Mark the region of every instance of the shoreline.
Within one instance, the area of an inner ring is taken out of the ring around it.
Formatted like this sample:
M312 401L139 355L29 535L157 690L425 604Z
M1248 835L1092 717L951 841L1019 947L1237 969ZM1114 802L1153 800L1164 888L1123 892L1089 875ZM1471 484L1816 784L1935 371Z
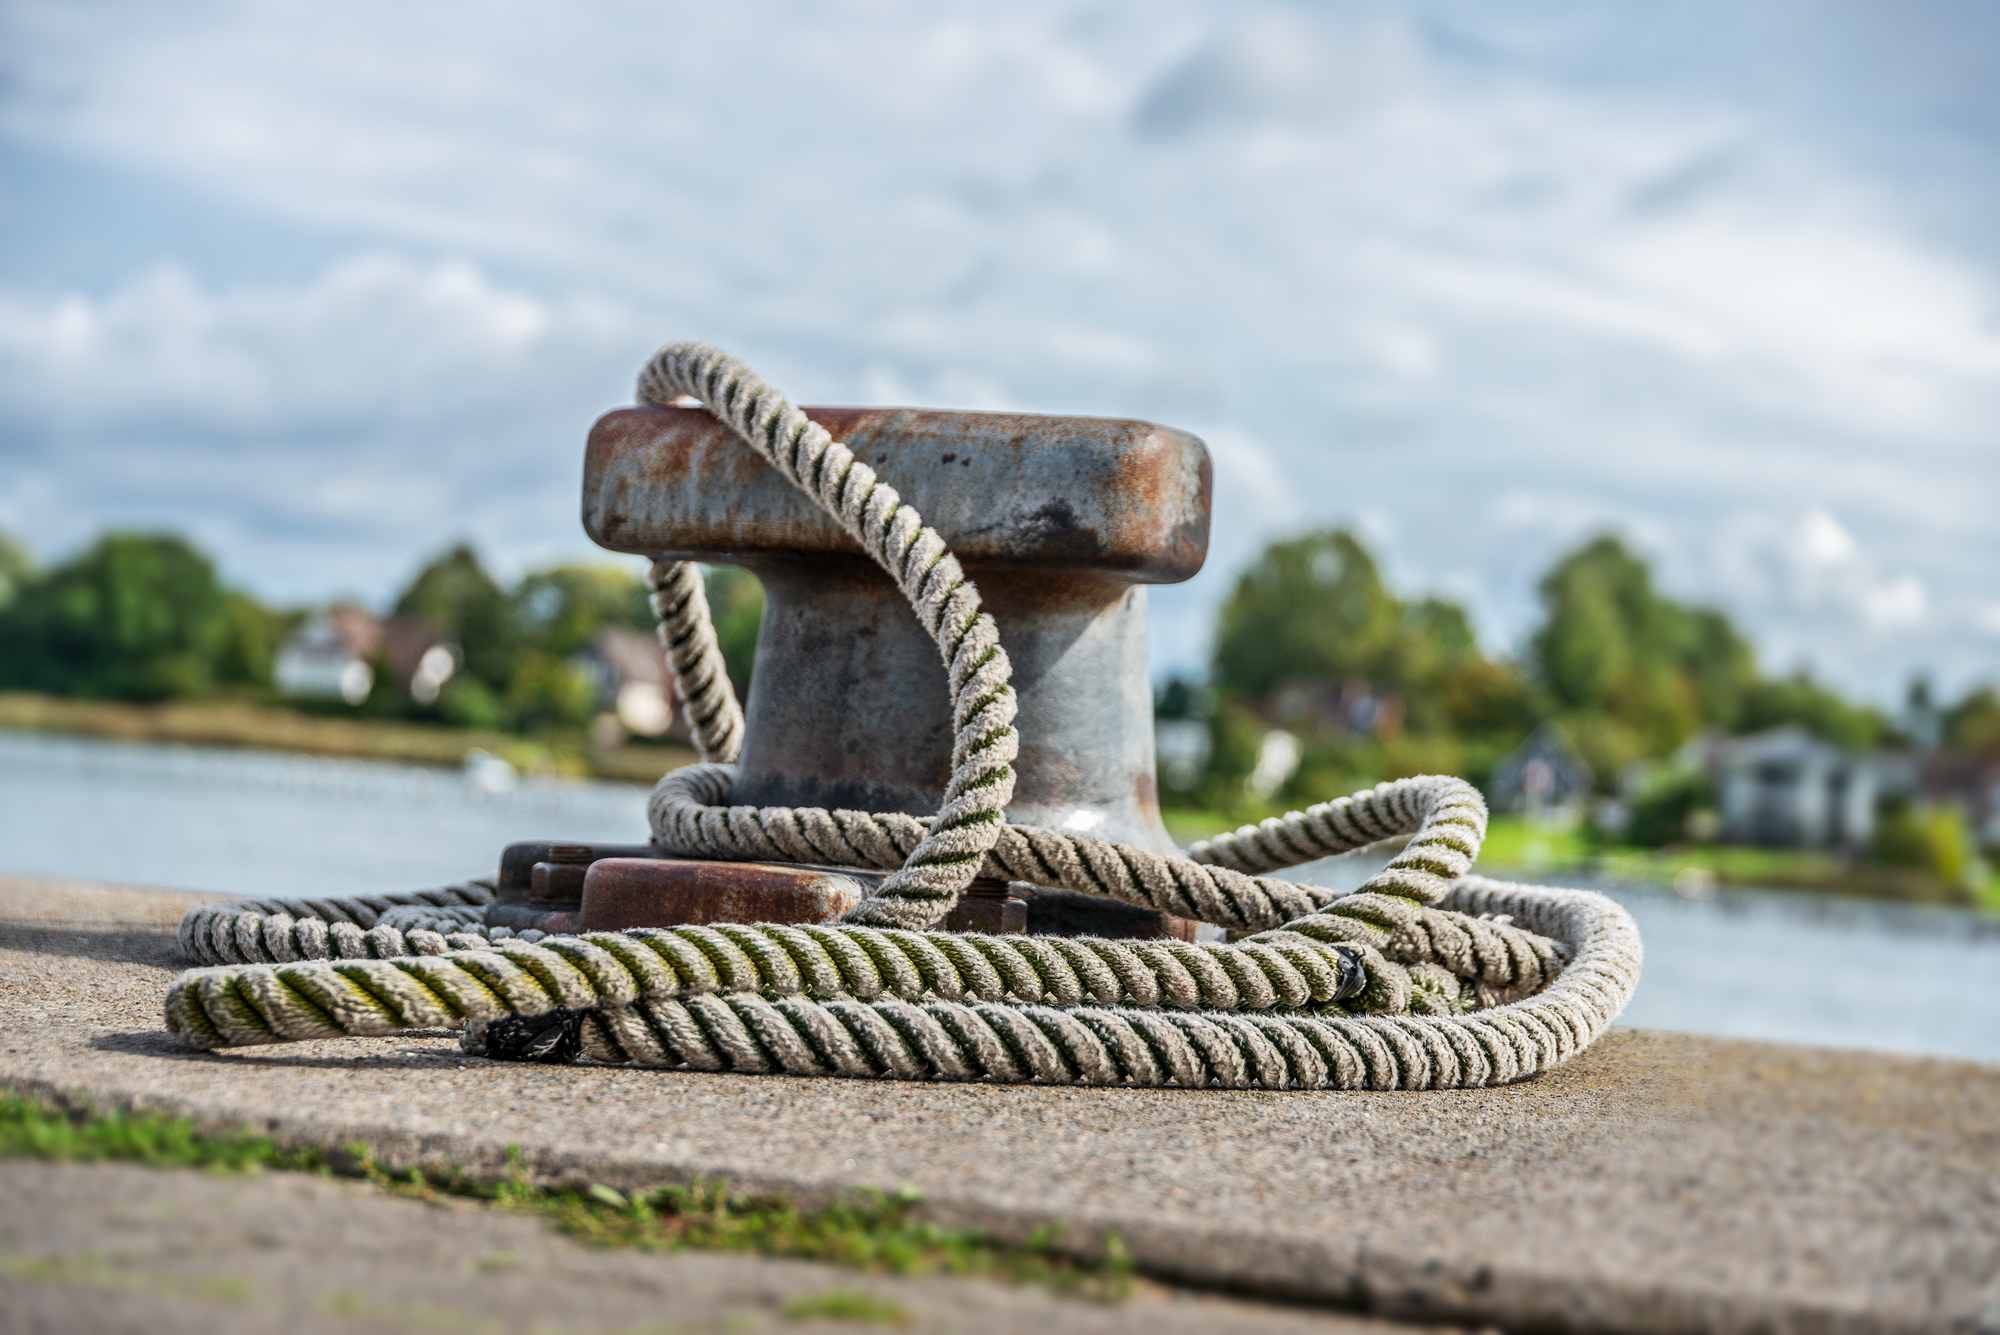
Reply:
M538 742L501 732L395 720L327 717L277 705L237 700L174 701L152 704L73 699L21 692L0 692L0 731L71 736L140 743L178 744L367 760L456 769L476 750L501 757L522 774L600 779L649 785L668 771L696 761L696 752L685 746L631 743L607 749Z
M397 720L327 717L280 706L240 700L176 701L150 705L64 698L23 692L0 692L0 731L346 758L459 770L474 750L501 757L522 774L650 785L665 773L699 759L689 746L632 743L608 749L543 743L500 732ZM1957 891L1919 872L1861 864L1846 869L1824 854L1713 846L1656 853L1634 849L1589 854L1566 832L1529 830L1515 818L1499 817L1480 860L1480 870L1528 878L1569 877L1663 891L1694 901L1737 889L1808 895L1875 903L1967 910L2000 915L2000 873L1991 874L1983 891ZM1230 827L1208 813L1177 809L1163 813L1181 843Z
M1628 847L1592 848L1576 829L1540 829L1519 816L1493 816L1475 870L1528 880L1580 878L1601 884L1654 889L1696 902L1720 893L1748 891L1817 896L1854 902L1956 910L2000 915L2000 871L1990 872L1982 889L1951 886L1922 871L1862 862L1845 863L1827 852L1726 845L1681 846L1657 850ZM1212 811L1178 808L1163 812L1170 831L1182 846L1238 827Z

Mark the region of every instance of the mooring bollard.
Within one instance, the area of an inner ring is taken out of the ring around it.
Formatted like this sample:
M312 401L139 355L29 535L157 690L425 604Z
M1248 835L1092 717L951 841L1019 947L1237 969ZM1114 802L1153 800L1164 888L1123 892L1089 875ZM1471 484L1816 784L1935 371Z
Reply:
M951 546L999 627L1013 664L1021 747L1009 819L1173 852L1158 811L1144 585L1190 579L1206 559L1212 474L1205 446L1190 434L1142 421L923 410L807 408L806 413L891 482ZM733 802L932 814L950 776L951 722L944 670L893 583L834 522L712 416L699 408L637 407L610 411L591 430L584 469L583 524L594 541L614 551L740 566L758 576L766 595ZM1020 886L1026 913L987 886L969 893L957 914L969 929L1049 931L1124 936L1192 936L1191 924L1109 900Z
M465 1023L464 1050L477 1056L821 1075L1183 1087L1445 1089L1513 1082L1567 1060L1609 1026L1636 986L1642 950L1629 914L1603 895L1470 876L1487 823L1484 799L1463 779L1428 774L1386 782L1172 854L1158 815L1153 777L1142 583L1188 576L1204 556L1209 495L1205 451L1193 438L1144 424L900 411L822 411L843 443L724 351L682 342L662 349L640 375L647 404L701 401L755 456L742 455L706 418L665 408L611 413L594 432L586 466L583 519L600 543L657 557L649 578L678 679L706 713L696 736L710 763L664 777L648 806L655 845L629 851L579 843L514 845L504 856L499 904L488 882L334 899L246 899L196 907L181 920L180 943L200 968L179 979L165 1001L168 1029L199 1049ZM726 687L696 561L729 560L761 573L769 592L747 722ZM1398 838L1408 842L1352 894L1267 874ZM1051 949L990 932L1188 936L1182 912L1209 934L1249 934L1187 950L1101 939ZM887 570L918 621L896 613L863 554ZM657 925L574 936L599 907L612 920ZM803 510L761 459L840 526ZM934 828L922 817L950 792Z

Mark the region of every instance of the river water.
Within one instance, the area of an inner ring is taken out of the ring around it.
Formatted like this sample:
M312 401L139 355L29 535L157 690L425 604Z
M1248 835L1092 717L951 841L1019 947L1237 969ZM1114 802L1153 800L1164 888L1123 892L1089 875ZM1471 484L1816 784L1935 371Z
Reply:
M645 790L631 785L524 779L510 786L500 770L468 773L368 762L178 746L141 745L0 732L0 871L256 895L350 893L431 885L491 872L505 843L532 838L643 842ZM1728 893L1697 903L1648 887L1593 885L1625 903L1639 923L1647 949L1643 981L1622 1023L1697 1033L2000 1061L2000 918L1781 893ZM1298 878L1349 888L1369 873L1370 861L1357 856L1314 865Z

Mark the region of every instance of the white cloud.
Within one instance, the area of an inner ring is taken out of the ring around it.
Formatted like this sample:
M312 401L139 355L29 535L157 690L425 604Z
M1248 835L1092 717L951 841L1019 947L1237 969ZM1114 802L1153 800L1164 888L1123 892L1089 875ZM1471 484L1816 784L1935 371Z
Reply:
M15 82L0 106L0 132L51 154L125 166L342 239L351 256L309 280L262 286L183 266L65 297L0 291L0 419L34 425L33 459L0 484L0 517L54 541L40 496L61 497L69 536L140 505L114 477L148 475L141 442L171 438L187 488L160 477L148 513L192 516L262 570L285 566L280 537L238 538L265 503L362 536L319 542L310 560L344 572L411 559L416 529L460 526L520 558L579 539L557 483L594 411L618 399L652 344L690 334L733 346L805 401L895 401L1148 417L1203 429L1217 458L1217 536L1209 572L1156 604L1187 667L1204 617L1258 541L1309 524L1373 518L1400 581L1475 586L1481 623L1510 645L1533 619L1532 579L1563 546L1607 524L1635 533L1682 595L1735 603L1835 676L1882 692L1917 653L1977 671L1973 609L2000 558L2000 362L1991 264L1928 231L1930 177L1858 169L1749 98L1658 79L1634 91L1551 72L1563 42L1617 42L1617 25L1472 18L1455 9L1236 10L1195 0L1103 7L1042 0L995 9L888 2L861 7L544 8L387 5L14 6L0 20Z
M186 526L220 550L233 577L292 598L358 589L384 594L418 556L463 533L476 535L510 565L533 546L575 548L575 464L592 415L627 398L630 370L647 346L625 317L597 302L553 303L496 283L469 262L422 264L383 253L353 257L304 285L212 289L178 270L153 271L102 297L0 295L0 418L8 444L0 516L50 557L106 526Z
M386 415L442 417L460 410L541 356L573 357L578 346L632 338L624 320L588 303L564 308L494 283L464 260L422 264L388 254L367 254L342 262L305 286L211 289L181 269L160 268L98 299L80 293L47 299L0 291L0 389L7 414L76 429L87 425L161 420L225 428L294 431L313 422L374 419Z
M1135 123L1144 134L1171 138L1217 128L1249 129L1300 123L1340 126L1353 121L1406 88L1419 74L1423 56L1405 27L1389 22L1328 25L1291 10L1267 9L1225 26L1150 88L1135 110Z
M1858 557L1858 550L1852 538L1833 516L1822 510L1816 509L1807 513L1799 527L1796 546L1803 563L1811 567L1836 568L1853 562Z

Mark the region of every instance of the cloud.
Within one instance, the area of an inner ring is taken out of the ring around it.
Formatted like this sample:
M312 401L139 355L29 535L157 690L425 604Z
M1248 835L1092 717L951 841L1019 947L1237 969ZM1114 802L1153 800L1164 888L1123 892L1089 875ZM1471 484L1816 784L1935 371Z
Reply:
M1942 671L1960 680L1978 673L1977 650L1966 634L1977 622L1977 596L1969 588L1939 599L1922 576L1885 560L1827 508L1811 507L1794 512L1746 511L1729 518L1706 553L1684 551L1681 569L1696 572L1693 583L1716 590L1716 598L1741 624L1758 629L1767 667L1784 670L1803 665L1830 676L1825 645L1840 645L1842 667L1896 682L1919 670Z
M1808 655L1834 678L1885 694L1918 654L1971 674L1989 645L1973 612L2000 561L2000 341L1991 310L2000 260L1935 220L1991 204L1979 173L1922 170L1915 121L1870 121L1897 151L1872 161L1772 92L1764 50L1802 50L1787 79L1832 81L1838 62L1720 6L1646 21L1644 40L1585 9L1473 14L1454 6L1237 9L1189 0L1133 5L711 7L677 13L607 6L455 8L362 2L350 5L13 6L0 15L0 135L138 183L91 226L143 228L146 180L167 180L245 218L314 231L333 263L255 283L214 257L86 285L0 289L0 419L9 433L0 517L48 548L136 514L213 533L227 563L298 589L389 580L443 530L473 532L515 564L580 543L566 499L582 431L658 341L693 334L733 347L805 402L897 401L1155 418L1202 430L1217 457L1217 538L1208 572L1156 601L1171 666L1199 667L1207 618L1258 541L1305 525L1371 519L1399 584L1465 589L1491 642L1516 645L1534 619L1533 578L1570 542L1607 525L1636 535L1677 594L1739 605L1776 655ZM1861 554L1814 567L1804 518L1819 513Z
M389 585L415 557L461 533L478 534L506 558L538 545L573 546L575 464L590 417L627 397L630 372L646 345L627 316L596 301L551 302L495 282L467 261L423 263L383 253L345 260L306 284L215 289L176 269L151 272L100 298L76 294L40 299L0 293L0 426L5 428L8 481L0 491L0 523L31 535L46 555L83 541L103 525L189 527L222 548L226 565L271 592L293 596Z
M497 286L468 261L421 264L390 254L366 254L341 262L305 286L210 289L180 268L159 268L100 298L74 293L47 300L0 292L0 391L9 414L71 429L162 421L227 430L296 431L386 414L448 416L489 390L494 380L557 348L566 356L576 344L616 339L623 317L591 302L558 308L531 295Z
M1885 571L1830 512L1816 507L1794 517L1741 516L1726 542L1734 548L1721 561L1736 576L1737 601L1757 623L1818 618L1840 623L1847 633L1890 638L1907 645L1911 634L1928 628L1932 619L1931 600L1923 580L1914 574Z
M1133 125L1143 135L1170 139L1214 128L1242 129L1278 125L1338 126L1349 122L1397 94L1420 74L1421 54L1405 27L1391 22L1326 24L1295 11L1274 9L1254 13L1223 29L1145 90L1133 114Z

